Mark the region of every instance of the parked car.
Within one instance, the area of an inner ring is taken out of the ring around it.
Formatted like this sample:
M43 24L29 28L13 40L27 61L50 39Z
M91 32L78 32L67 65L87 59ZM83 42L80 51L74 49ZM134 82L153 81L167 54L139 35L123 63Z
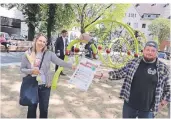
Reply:
M160 54L161 57L163 55L164 57L167 57L165 59L170 60L170 57L171 57L170 55L170 52L158 51L158 54ZM164 55L164 54L166 54ZM166 56L165 56L166 55Z
M171 58L170 53L171 52L165 52L167 56L167 59L170 60L170 56Z
M11 38L8 33L4 32L0 32L0 34L4 34L4 38L7 40L11 40Z
M167 57L166 53L162 52L158 52L158 58L167 59Z
M15 40L26 41L26 40L27 39L22 36L16 34L12 34L11 37L12 40Z

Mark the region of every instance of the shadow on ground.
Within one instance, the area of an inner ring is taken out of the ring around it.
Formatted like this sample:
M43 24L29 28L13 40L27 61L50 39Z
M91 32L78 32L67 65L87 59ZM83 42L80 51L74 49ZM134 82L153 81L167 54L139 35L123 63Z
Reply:
M83 118L81 117L88 118L121 118L122 116L122 109L123 101L117 97L119 97L119 95L120 90L122 83L122 81L110 81L95 79L93 81L87 92L81 91L68 83L69 78L65 76L65 77L61 76L58 85L57 90L53 90L51 91L51 95L49 109L49 118ZM22 81L21 74L19 70L19 67L2 67L1 70L1 118L12 118L10 117L18 118L25 118L26 116L27 111L27 107L20 106L18 103L19 97L19 93L21 82ZM166 118L168 113L167 112L168 109L166 108L159 113L158 117ZM72 74L72 72L68 70L65 70L65 74L66 72L70 77Z

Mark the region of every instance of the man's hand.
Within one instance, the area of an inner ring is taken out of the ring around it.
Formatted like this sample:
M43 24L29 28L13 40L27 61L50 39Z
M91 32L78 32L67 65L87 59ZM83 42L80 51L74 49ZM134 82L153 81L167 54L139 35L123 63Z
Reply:
M103 74L100 72L96 72L96 75L95 73L94 78L101 78Z
M101 78L99 79L104 78L109 78L109 76L108 71L97 71L94 77L97 78Z
M56 53L57 56L60 56L60 53Z
M163 109L168 103L167 101L163 100L162 100L159 105L159 111Z

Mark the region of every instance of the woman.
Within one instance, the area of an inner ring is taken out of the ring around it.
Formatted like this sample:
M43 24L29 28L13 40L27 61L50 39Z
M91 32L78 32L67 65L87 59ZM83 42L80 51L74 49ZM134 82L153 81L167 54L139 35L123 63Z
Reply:
M1 45L4 45L7 52L9 52L9 45L10 43L6 41L6 40L3 33L1 33L0 36L0 41Z
M47 50L47 45L46 47L47 42L47 38L41 34L34 39L33 47L27 51L26 50L25 54L22 59L21 66L21 72L22 72L26 75L30 74L33 76L39 76L36 78L40 77L40 79L38 82L39 104L40 114L40 118L47 118L48 116L48 109L50 93L51 89L51 85L53 76L50 74L52 74L50 71L50 64L51 62L57 65L68 68L73 69L72 64L67 63L57 57L55 53L52 52ZM36 114L37 104L28 107L27 118L36 118ZM38 68L40 64L42 56L45 51L45 53L44 57L40 70Z

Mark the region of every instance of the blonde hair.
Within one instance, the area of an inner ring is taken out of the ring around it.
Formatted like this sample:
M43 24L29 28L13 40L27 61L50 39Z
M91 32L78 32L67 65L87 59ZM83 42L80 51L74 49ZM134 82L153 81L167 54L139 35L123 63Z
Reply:
M46 38L47 41L47 37L41 33L37 34L39 35L35 35L37 36L34 38L31 50L33 52L36 54L37 53L36 48L36 43L38 39L42 36ZM42 49L42 53L43 52L47 50L47 45L44 45L46 46ZM46 44L47 44L47 43L46 42Z
M46 36L40 33L37 35L36 36L33 41L32 47L30 48L31 52L31 54L29 55L32 61L34 61L36 58L36 52L37 54L36 47L36 43L38 39L42 36L46 38L47 40ZM45 44L45 46L42 50L42 52L45 52L47 50L47 46Z

